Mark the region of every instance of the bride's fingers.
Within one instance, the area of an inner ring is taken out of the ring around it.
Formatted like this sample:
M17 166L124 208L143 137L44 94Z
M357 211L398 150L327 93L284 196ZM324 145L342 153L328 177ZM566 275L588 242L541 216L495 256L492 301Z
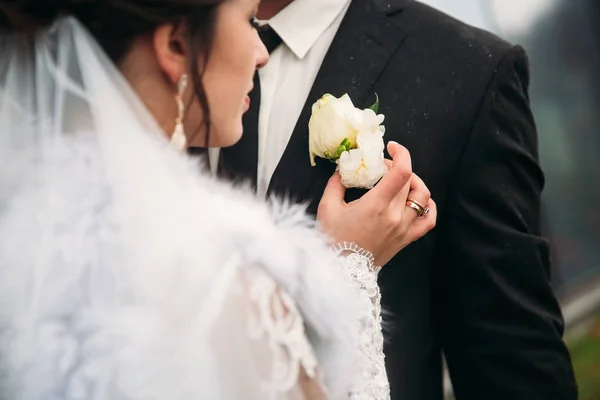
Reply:
M393 159L390 168L390 163L386 161L388 167L388 171L373 189L372 189L363 196L364 199L375 198L379 202L389 204L397 195L403 191L408 191L407 185L412 174L410 154L406 148L394 142L388 143L388 151Z
M319 205L319 209L323 212L326 208L328 211L333 208L339 207L345 204L344 198L346 189L341 182L341 176L339 172L335 172L330 178L322 196Z
M437 205L433 199L429 199L427 206L429 209L429 213L421 218L417 218L412 224L409 229L409 234L413 241L418 240L430 231L436 226L437 218Z
M431 196L430 191L420 177L413 173L410 182L410 191L401 193L394 199L395 206L400 207L406 207L405 214L409 222L414 221L419 215L419 206L427 207L429 201ZM409 205L411 202L414 208Z
M341 175L336 171L330 178L319 203L317 213L317 219L321 228L325 230L325 232L335 232L334 228L337 220L339 224L339 215L344 212L346 204L344 200L346 189L341 181Z

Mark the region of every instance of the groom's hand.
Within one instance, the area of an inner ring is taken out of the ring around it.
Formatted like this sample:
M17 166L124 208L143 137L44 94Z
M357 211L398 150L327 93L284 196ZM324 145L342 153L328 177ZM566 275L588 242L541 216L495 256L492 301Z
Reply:
M388 160L388 172L377 185L361 198L350 203L344 202L345 187L342 185L340 175L336 172L329 181L318 208L317 219L323 230L337 242L348 241L374 253L376 265L385 265L395 254L414 241L420 238L435 226L437 211L435 203L430 197L430 193L427 187L419 177L413 174L410 155L406 148L394 142L390 142L387 147L392 160ZM416 211L406 206L408 198L428 207L430 213L419 219Z

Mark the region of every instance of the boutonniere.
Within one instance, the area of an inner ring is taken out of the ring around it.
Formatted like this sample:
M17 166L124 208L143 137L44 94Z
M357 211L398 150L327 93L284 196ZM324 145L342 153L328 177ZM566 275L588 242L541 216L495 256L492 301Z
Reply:
M372 107L362 110L355 107L347 94L339 98L326 94L312 106L312 113L309 123L309 145L311 166L315 166L315 157L321 157L336 163L341 176L343 185L347 188L361 188L370 189L380 180L387 170L384 160L384 145L383 136L386 128L382 125L385 115L377 114L379 103L378 98Z

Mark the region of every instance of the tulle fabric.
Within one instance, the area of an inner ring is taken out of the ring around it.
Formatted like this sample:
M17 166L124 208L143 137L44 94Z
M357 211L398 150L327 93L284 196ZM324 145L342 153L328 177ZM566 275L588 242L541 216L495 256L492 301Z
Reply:
M269 369L270 358L235 350L238 342L243 349L261 349L234 326L244 320L243 297L229 295L241 268L250 261L268 271L298 303L325 374L329 393L332 399L344 398L362 359L358 352L355 320L361 306L341 271L334 270L335 259L300 211L280 205L285 211L276 217L244 193L231 190L206 177L199 186L196 167L171 150L163 133L126 81L88 33L75 19L66 17L33 38L0 36L0 398L15 400L92 399L262 399L266 397L249 389L258 378L257 371ZM277 398L294 400L303 392L295 389Z
M190 209L178 187L187 175L174 173L176 155L168 153L160 129L104 53L75 19L64 18L34 38L11 36L1 38L0 143L0 264L1 398L14 399L85 399L131 398L186 398L195 389L215 399L208 381L202 382L213 361L201 339L206 329L200 320L189 319L201 312L188 308L191 303L202 304L215 278L204 265L211 265L210 254L200 254L191 237L178 226L193 216L183 215L173 204ZM176 345L185 339L170 331L164 322L190 324L188 330L198 338L194 347ZM195 287L186 287L175 271L178 263L183 265L196 258L196 276L186 276ZM165 322L150 311L155 307L170 311ZM149 179L160 182L161 191L155 191ZM178 386L178 393L163 393ZM194 357L190 356L189 349L198 349ZM193 295L194 302L181 301ZM187 319L177 322L178 315Z

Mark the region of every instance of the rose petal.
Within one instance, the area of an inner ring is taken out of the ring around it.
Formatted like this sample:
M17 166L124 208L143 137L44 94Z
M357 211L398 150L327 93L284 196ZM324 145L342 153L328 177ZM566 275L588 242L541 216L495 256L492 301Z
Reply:
M342 180L342 184L348 188L363 188L370 189L380 180L387 170L384 160L383 153L378 146L371 146L367 149L357 149L351 150L342 154L338 162L338 167Z

